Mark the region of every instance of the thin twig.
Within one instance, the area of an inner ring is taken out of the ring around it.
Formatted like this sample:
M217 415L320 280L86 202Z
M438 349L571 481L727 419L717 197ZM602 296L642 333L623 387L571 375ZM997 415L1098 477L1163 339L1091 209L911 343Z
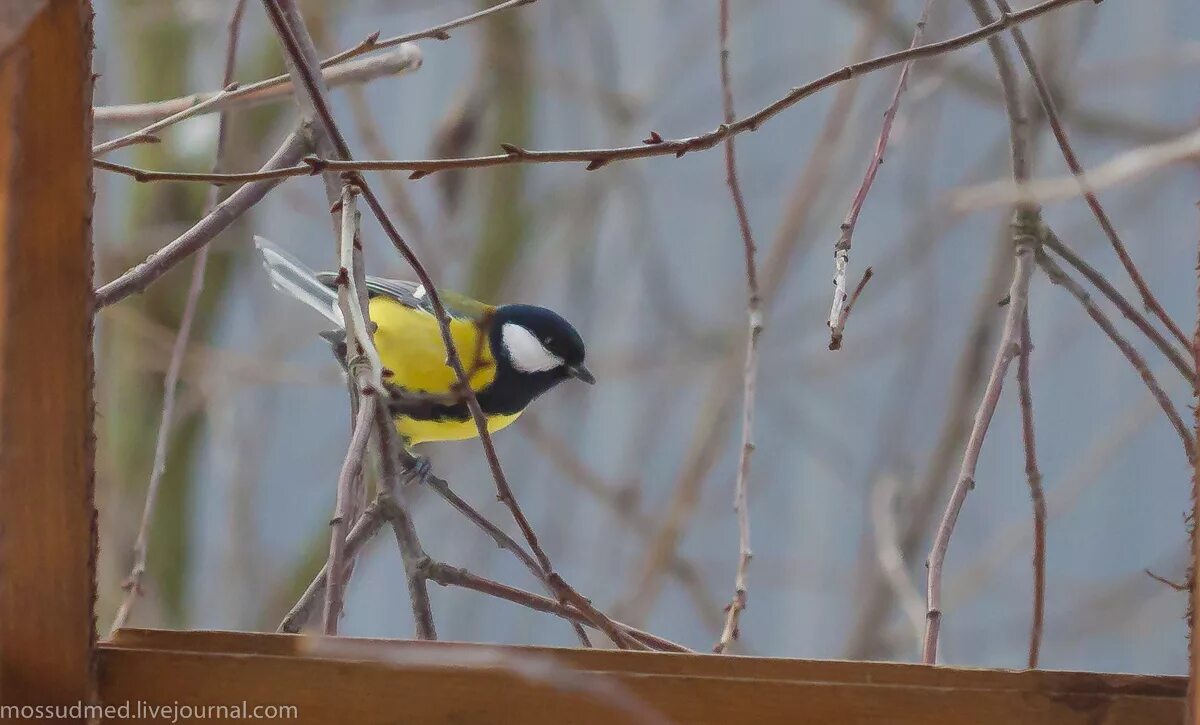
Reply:
M1063 287L1075 297L1136 370L1172 425L1180 436L1186 457L1190 464L1196 462L1195 445L1191 435L1175 407L1140 354L1118 331L1115 326L1080 285L1066 274L1053 258L1045 253L1038 256L1038 262L1052 282ZM1048 242L1055 238L1052 231L1046 229L1043 238ZM1046 248L1051 248L1049 244L1045 244Z
M1161 575L1157 574L1148 567L1142 570L1147 576L1156 581L1167 586L1177 592L1189 592L1191 588L1189 584L1185 582L1184 583L1173 581Z
M1044 246L1077 270L1120 310L1122 314L1150 339L1153 344L1167 357L1185 380L1194 384L1196 380L1196 372L1188 358L1158 331L1134 305L1125 298L1107 278L1055 235L1049 235L1041 242Z
M341 222L338 247L339 271L336 282L339 306L346 325L346 367L357 409L353 424L351 442L337 482L335 512L330 524L330 542L327 569L335 574L327 587L323 617L323 633L336 636L338 622L343 606L344 592L351 570L345 563L345 541L347 530L354 522L357 497L354 490L362 488L355 483L361 480L364 460L375 418L379 395L382 391L382 363L373 342L365 297L361 293L366 287L359 237L359 215L355 204L356 189L347 182L341 192Z
M403 448L386 406L380 406L377 410L376 430L380 464L380 492L379 499L392 529L401 554L407 580L416 636L423 640L437 640L437 635L427 588L425 566L430 560L422 547L406 503L402 483L402 472L397 465L397 451Z
M545 579L545 575L538 563L520 544L481 514L453 491L445 480L430 473L423 479L423 484L433 489L456 510L489 536L500 548L511 552L553 595L553 591ZM586 633L578 623L573 623L576 635L584 647L592 646ZM409 452L401 448L401 459L410 469L416 465L416 460Z
M1119 154L1087 173L1088 189L1094 192L1135 181L1173 165L1194 160L1200 153L1200 130L1195 130L1159 143L1142 146ZM950 203L955 211L964 212L981 210L992 206L1023 202L1045 203L1076 198L1085 193L1078 178L1073 175L1069 177L1044 178L1017 184L1009 180L998 180L953 191Z
M340 265L337 280L339 305L346 323L347 365L358 355L364 356L369 376L367 383L376 391L382 392L384 388L382 361L373 341L372 324L369 318L369 307L367 290L359 237L359 217L355 201L358 191L351 183L345 183L342 188L341 203L342 220L339 250Z
M734 505L738 526L738 559L733 597L727 606L724 626L714 649L717 654L724 653L739 636L739 618L747 603L747 573L752 556L747 492L752 452L756 449L753 440L754 408L758 370L758 342L764 326L757 272L756 251L747 209L737 174L735 140L731 136L724 144L726 177L742 238L747 286L747 309L748 327L743 379L742 435L734 492ZM724 123L729 126L736 121L729 58L730 0L720 0L719 18L720 72Z
M1176 129L1156 123L1134 109L1087 108L1073 104L1068 110L1072 121L1082 132L1123 142L1152 143L1161 141L1176 133ZM991 76L965 62L946 69L945 80L951 82L967 96L993 103L1002 101L1002 92L992 81ZM910 34L910 27L901 17L887 17L886 25L888 34L897 42L906 41ZM838 0L841 4L861 13L875 13L879 7L887 7L876 0ZM1105 77L1110 78L1112 73L1106 73Z
M1076 461L1067 473L1060 476L1060 482L1046 498L1046 517L1048 522L1060 518L1078 504L1088 490L1104 479L1104 473L1135 436L1142 432L1157 410L1157 405L1150 399L1128 409L1121 419L1094 440L1087 451L1071 457ZM987 592L998 570L1008 565L1028 540L1032 544L1032 531L1027 531L1023 522L1011 522L993 533L986 544L975 548L983 553L973 557L970 568L948 582L947 597L962 605L982 593Z
M319 64L326 83L329 87L355 82L366 82L378 77L420 68L422 56L418 47L410 42L428 38L443 40L450 38L449 31L485 18L495 13L533 3L536 0L508 0L472 14L416 32L380 40L379 33L372 34L355 46L326 59ZM98 106L93 110L97 125L147 122L183 110L209 98L213 94L195 94L191 96L152 103L121 106ZM233 98L225 99L226 103L251 105L278 99L294 93L289 74L283 74L242 87ZM347 61L363 54L396 46L403 46L399 51L351 63Z
M225 86L223 90L188 108L158 121L144 128L121 137L93 146L92 151L93 158L121 148L140 143L155 143L159 140L157 135L159 131L197 115L215 106L228 99L230 95L237 90L237 84L231 81ZM214 169L215 174L220 169Z
M279 624L277 631L285 633L298 633L323 603L328 582L328 564L327 562ZM362 547L380 531L386 520L380 502L376 501L368 506L354 524L346 539L344 554L344 558L347 563L353 563Z
M282 179L268 178L238 189L176 239L152 254L143 262L97 290L94 299L97 310L106 307L146 288L184 259L203 248L267 195ZM302 132L291 133L263 168L269 170L292 165L307 152L308 148Z
M171 181L180 181L204 183L221 186L272 180L277 183L291 177L313 175L312 168L292 165L282 169L263 168L258 171L246 172L211 173L205 172L167 172L151 171L100 159L93 159L93 166L97 169L126 175L138 182Z
M1140 294L1144 304L1186 349L1191 343L1187 336L1169 315L1156 298L1143 278L1112 223L1090 186L1083 167L1076 154L1058 112L1051 90L1039 70L1033 52L1022 31L1013 26L1011 33L1033 82L1046 116L1049 125L1070 171L1077 177L1086 202ZM994 0L1003 17L1011 16L1013 12L1008 0Z
M241 110L289 98L294 92L289 78L286 74L242 86L214 101L214 97L223 95L221 91L197 93L182 97L147 103L110 106L97 106L94 110L94 117L97 128L126 125L152 123L179 113L197 115L236 109ZM422 64L422 54L416 45L407 45L385 54L339 65L322 72L326 82L330 87L365 83L384 77L417 70Z
M910 58L902 64L896 87L890 103L883 116L882 125L873 154L859 188L854 197L840 227L840 234L834 246L834 256L835 266L833 299L827 324L830 330L829 350L840 350L848 313L847 270L856 224L879 169L882 165L894 120L898 111L901 99L906 89L909 73L913 62ZM918 48L922 40L934 0L925 0L909 46L910 50Z
M496 13L530 4L537 0L507 0L479 11L424 30L380 40L376 32L357 45L328 58L320 63L320 68L324 69L365 53L427 38L439 40L446 40L450 38L449 31L485 18Z
M604 504L621 523L648 542L655 534L657 524L653 515L641 510L631 491L608 484L587 466L559 435L545 427L535 414L527 412L522 416L520 430L537 448L566 481L578 486ZM688 593L695 609L708 627L719 634L724 618L720 611L721 607L707 587L697 564L679 552L675 552L666 570L675 577Z
M983 399L979 403L956 483L938 528L928 559L926 630L922 650L922 661L926 664L935 664L942 616L941 597L943 565L953 531L967 494L975 486L975 471L987 431L997 406L1009 364L1020 352L1021 323L1027 304L1028 288L1035 264L1034 258L1038 231L1037 214L1023 211L1014 216L1013 229L1016 261L1009 297L1009 304L1002 337L995 356Z
M1004 17L990 25L938 43L933 43L848 65L797 88L751 115L730 124L722 124L712 131L695 136L667 140L653 132L642 144L622 147L566 150L534 150L506 144L502 154L458 158L411 160L357 160L313 157L306 158L305 164L278 169L274 173L282 177L299 176L330 171L412 171L410 178L419 178L441 170L490 167L526 163L584 163L589 171L598 169L611 162L669 155L680 157L687 153L711 149L732 136L754 130L781 112L819 91L858 76L910 61L932 57L968 46L1046 13L1083 0L1045 0L1039 4ZM203 181L210 183L235 183L241 180L237 175L172 174L138 169L134 177L149 180Z
M427 562L424 569L426 578L444 586L456 586L469 589L495 597L513 602L534 610L549 613L591 626L596 626L590 616L581 612L572 605L566 605L551 599L477 576L463 569L436 562ZM624 633L644 647L662 651L686 652L690 651L684 646L624 624L617 623Z
M156 438L152 466L141 521L135 542L133 567L125 584L126 592L111 626L110 637L125 625L137 600L141 595L141 584L146 570L150 530L159 492L166 469L166 459L176 404L178 384L204 284L208 255L206 246L194 265L181 317L164 380L164 395L163 406ZM236 66L237 49L246 0L234 0L227 26L227 37L222 79L227 88L231 85ZM219 172L223 166L227 144L227 114L222 113L219 118L213 170ZM205 211L210 214L217 205L220 191L214 186L209 192Z
M861 294L864 289L873 276L873 267L866 267L860 280L846 302L844 308L841 313L841 330L832 330L829 345L829 350L836 350L840 349L843 341L843 332L851 313Z
M341 573L347 570L346 541L347 533L350 523L351 491L354 479L362 474L364 460L373 425L376 407L378 403L376 395L361 396L350 444L337 480L335 513L330 522L331 541L325 570L337 573L328 582L325 592L322 626L323 634L336 635L339 620L343 606L346 581Z
M1017 379L1022 423L1022 432L1025 454L1025 470L1033 508L1033 609L1028 656L1028 668L1033 669L1038 668L1045 618L1046 560L1046 505L1041 474L1037 462L1031 385L1030 380L1030 355L1033 349L1029 324L1029 315L1026 309L1022 322L1021 352L1018 361Z

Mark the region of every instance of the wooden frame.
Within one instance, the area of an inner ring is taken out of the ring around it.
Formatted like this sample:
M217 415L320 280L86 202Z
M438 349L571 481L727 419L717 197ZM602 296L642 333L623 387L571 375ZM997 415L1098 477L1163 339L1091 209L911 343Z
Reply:
M597 650L503 647L508 653L547 655L580 672L607 674L674 723L845 723L1023 725L1161 724L1181 721L1186 684L1183 678L1037 671L1014 672L895 664ZM215 632L173 632L133 630L100 649L100 693L110 703L138 697L154 702L235 702L296 704L304 718L321 722L392 723L402 711L407 723L563 723L599 725L622 721L620 711L587 695L520 680L507 672L438 667L408 667L401 673L385 662L406 648L477 649L478 645L357 639L354 662L322 659L300 653L301 636Z
M673 722L693 724L747 722L1051 724L1179 722L1184 713L1185 678L1048 672L1009 672L909 665L537 648L483 648L478 645L355 640L353 659L307 655L314 640L296 636L206 632L123 631L115 641L96 646L93 612L96 543L93 498L91 369L90 5L84 0L47 0L0 55L0 375L0 706L100 703L296 705L300 719L313 722L530 723L604 723L622 720L612 703L494 669L411 664L398 668L397 656L412 652L499 653L513 657L549 657L582 673L604 673Z

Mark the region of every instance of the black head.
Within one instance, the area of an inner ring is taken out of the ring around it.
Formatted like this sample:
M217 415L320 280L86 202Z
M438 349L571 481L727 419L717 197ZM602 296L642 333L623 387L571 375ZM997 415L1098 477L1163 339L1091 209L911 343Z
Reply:
M505 305L497 308L492 321L490 335L494 354L517 376L537 378L552 385L568 378L575 378L591 384L596 381L584 365L585 351L583 340L573 326L558 314L545 308L528 305Z

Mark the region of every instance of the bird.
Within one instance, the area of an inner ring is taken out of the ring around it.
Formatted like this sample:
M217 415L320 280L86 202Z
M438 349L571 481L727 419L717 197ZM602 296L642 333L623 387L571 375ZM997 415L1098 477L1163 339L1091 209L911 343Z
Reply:
M437 293L447 313L451 335L491 434L512 424L535 399L568 379L594 384L595 378L585 365L585 345L579 333L566 319L548 308L527 304L490 305L440 288ZM478 437L478 431L465 400L457 393L458 377L450 366L428 290L420 283L367 275L370 320L375 324L374 340L384 371L385 384L391 393L390 410L398 433L408 447L429 442L463 440ZM254 239L273 287L306 304L335 324L337 329L320 334L334 345L344 362L345 328L337 296L337 273L314 272L279 245L257 234Z

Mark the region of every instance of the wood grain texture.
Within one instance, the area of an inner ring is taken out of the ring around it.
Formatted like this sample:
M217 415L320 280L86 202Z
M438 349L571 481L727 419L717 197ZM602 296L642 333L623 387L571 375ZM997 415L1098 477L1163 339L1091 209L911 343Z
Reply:
M799 722L919 724L1141 725L1178 722L1183 712L1184 678L1035 671L1015 672L892 664L520 647L504 647L506 653L549 656L578 671L608 674L674 722L701 725L708 723L792 723ZM396 668L379 662L415 644L401 641L354 640L379 654L376 661L328 661L298 654L304 638L296 636L209 632L126 631L114 642L101 648L101 697L108 703L141 696L152 702L249 703L295 704L303 721L450 723L596 723L627 722L611 705L515 678L505 672L423 667ZM478 644L419 643L449 651L478 649Z
M11 46L0 55L0 705L71 704L87 699L93 693L95 518L92 481L91 228L91 7L85 0L51 0L43 5Z

